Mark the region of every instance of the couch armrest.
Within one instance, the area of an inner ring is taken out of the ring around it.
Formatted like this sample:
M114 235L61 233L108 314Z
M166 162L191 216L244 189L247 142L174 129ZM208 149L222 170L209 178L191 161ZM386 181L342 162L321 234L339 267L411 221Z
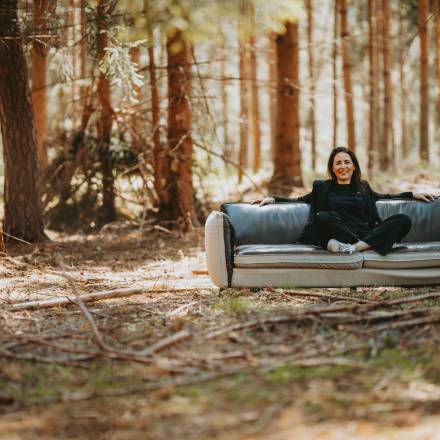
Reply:
M205 247L208 272L213 282L219 287L227 287L231 285L233 266L234 232L233 227L227 215L218 211L213 211L208 217L205 226Z

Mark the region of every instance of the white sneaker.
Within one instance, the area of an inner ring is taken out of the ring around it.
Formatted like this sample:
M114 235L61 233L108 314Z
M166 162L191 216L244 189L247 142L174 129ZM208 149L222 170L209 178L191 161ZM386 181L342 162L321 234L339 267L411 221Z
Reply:
M355 251L354 245L353 245L346 243L339 242L339 241L335 239L331 239L328 243L327 248L328 251L335 253L346 253L351 254Z

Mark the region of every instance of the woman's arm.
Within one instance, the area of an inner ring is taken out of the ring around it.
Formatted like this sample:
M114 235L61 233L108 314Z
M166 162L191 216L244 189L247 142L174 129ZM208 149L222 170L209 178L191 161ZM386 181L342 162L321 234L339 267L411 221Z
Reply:
M301 202L305 203L310 204L312 199L312 194L311 192L303 196L297 198L277 197L270 197L258 198L251 201L251 204L258 204L259 206L263 206L268 204L279 203L284 203Z
M394 194L386 194L378 193L372 190L369 184L367 183L369 189L372 193L375 200L396 199L413 199L425 201L431 201L435 200L438 196L430 193L423 193L405 192Z

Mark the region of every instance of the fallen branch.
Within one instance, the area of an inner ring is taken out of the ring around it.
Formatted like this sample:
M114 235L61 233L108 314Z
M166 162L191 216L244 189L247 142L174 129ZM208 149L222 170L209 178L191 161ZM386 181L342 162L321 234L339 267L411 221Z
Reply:
M383 324L381 324L371 327L370 331L381 331L391 329L395 329L409 327L418 326L418 325L431 323L440 322L440 312L435 314L431 314L427 316L416 318L411 319Z
M339 312L350 312L360 314L367 313L382 307L387 307L429 299L440 297L440 292L433 292L422 295L409 297L386 301L363 304L353 303L355 304L334 305L317 307L313 307L296 310L290 314L254 320L229 326L216 330L212 331L205 336L208 340L228 333L232 331L247 329L253 329L268 324L292 322L302 319L310 319L314 316L319 316L324 315L324 318L328 318L329 314L333 314ZM412 319L405 321L389 324L387 328L396 328L421 324L422 323L435 322L440 319L440 313L433 316L431 312L428 317ZM375 315L366 315L361 316L366 320ZM355 317L347 317L347 322ZM343 319L337 323L344 324Z
M424 300L440 298L440 292L436 291L437 292L432 292L420 295L415 295L396 299L392 300L385 301L384 304L389 305L387 306L402 304L406 304L420 301Z
M164 338L158 341L149 347L148 347L136 353L139 355L144 356L149 356L181 341L189 338L192 336L191 332L187 330L182 330L170 336Z
M345 296L328 294L315 292L303 292L291 290L284 290L281 292L275 289L270 286L265 286L266 289L275 293L280 294L282 293L289 296L313 297L324 298L326 299L347 301L365 303L376 303L376 301L366 300L364 299Z
M118 298L144 294L173 292L190 291L199 290L197 289L186 288L178 289L147 289L137 287L139 288L126 288L102 291L81 295L80 298L83 303L92 302L102 300ZM27 310L31 309L33 310L67 305L76 304L76 296L70 295L48 300L43 300L27 302L22 302L11 305L9 309L11 311Z

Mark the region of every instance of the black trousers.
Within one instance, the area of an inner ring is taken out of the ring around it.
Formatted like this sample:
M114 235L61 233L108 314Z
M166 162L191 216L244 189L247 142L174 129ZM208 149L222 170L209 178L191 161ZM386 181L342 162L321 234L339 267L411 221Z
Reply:
M330 211L321 211L316 216L315 220L321 245L326 250L329 239L335 239L341 242L346 243L354 244L361 240L368 244L374 250L382 255L386 255L391 249L394 243L400 242L411 229L411 218L404 214L396 214L386 219L378 225L370 229L361 225L346 224L336 212Z

